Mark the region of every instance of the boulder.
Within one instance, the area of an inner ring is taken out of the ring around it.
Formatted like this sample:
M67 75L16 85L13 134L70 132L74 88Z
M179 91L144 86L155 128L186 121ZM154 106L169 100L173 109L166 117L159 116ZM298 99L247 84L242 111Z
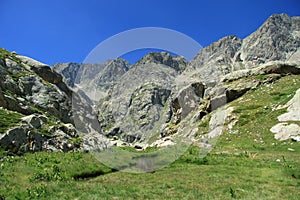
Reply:
M0 147L11 150L11 151L18 152L19 150L28 151L29 149L25 147L29 142L28 138L27 137L28 127L24 126L20 126L22 127L18 127L12 128L6 131L6 133L1 135L0 138ZM22 148L24 149L21 149Z
M83 150L87 152L98 152L106 149L114 145L114 143L109 140L101 134L97 133L89 133L91 134L84 135L82 139L83 140L82 145Z
M38 129L42 128L43 122L44 121L40 118L47 119L46 117L41 117L41 118L38 116L34 114L31 115L27 116L26 116L21 119L22 121L27 123L30 127Z
M296 92L296 93L292 99L287 103L285 107L289 107L287 109L287 113L281 114L283 115L278 116L278 120L281 122L288 121L300 121L300 90L299 88Z
M69 124L64 124L60 127L60 131L61 130L65 133L71 137L78 137L78 133L76 129L73 124L67 123Z
M172 109L174 114L173 119L175 123L176 124L180 122L180 120L184 119L189 113L197 108L202 100L203 96L204 96L205 86L203 83L199 82L194 82L196 83L192 83L184 88L180 90L172 102Z
M224 105L228 102L227 97L227 95L225 94L218 96L211 99L210 103L211 105L211 111L215 110L220 107Z
M176 144L171 137L165 137L163 138L158 140L151 144L150 147L163 147L172 146Z
M278 140L282 141L290 139L297 139L300 135L300 128L297 124L279 123L272 127L270 130L273 133L275 133L274 138Z

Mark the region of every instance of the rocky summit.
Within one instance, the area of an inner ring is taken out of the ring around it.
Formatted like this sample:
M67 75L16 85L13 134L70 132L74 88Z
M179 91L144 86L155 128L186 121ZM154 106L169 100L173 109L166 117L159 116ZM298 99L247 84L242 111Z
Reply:
M0 110L7 124L1 128L0 144L2 148L16 152L37 151L100 151L111 146L130 146L139 149L150 147L162 148L166 146L175 145L179 138L187 138L199 146L208 148L213 146L211 139L216 138L222 134L228 119L232 117L235 111L233 107L228 107L228 103L241 98L246 93L257 89L263 85L270 85L287 76L300 74L300 17L290 17L285 14L275 14L265 21L254 33L243 39L232 36L225 37L200 50L190 62L180 56L173 56L166 52L157 52L149 53L132 65L124 59L119 58L96 64L58 63L51 67L27 57L1 49L0 56ZM290 118L283 114L279 119L278 125L274 126L270 131L279 140L293 139L299 141L300 134L298 124L288 124ZM296 105L290 103L284 107L289 109L291 119L299 121L299 113ZM201 124L207 120L209 115L208 130L204 133L201 129Z

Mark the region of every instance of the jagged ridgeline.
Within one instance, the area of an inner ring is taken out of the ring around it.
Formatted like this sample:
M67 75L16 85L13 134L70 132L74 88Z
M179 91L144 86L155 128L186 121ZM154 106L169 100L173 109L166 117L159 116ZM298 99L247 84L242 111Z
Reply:
M175 145L180 140L186 139L201 147L209 148L213 147L215 139L222 133L224 123L235 109L227 104L237 99L248 91L257 89L262 85L274 83L283 77L300 73L300 17L290 17L285 14L271 16L259 29L244 39L233 36L225 37L204 48L189 62L181 56L173 56L165 52L155 52L147 54L140 60L131 66L126 60L120 58L96 64L58 63L51 67L27 57L18 55L1 49L0 70L1 81L0 90L0 109L3 116L0 141L1 147L15 151L36 151L43 150L60 151L83 150L87 151L101 150L110 146L131 146L141 150L150 147L162 147Z

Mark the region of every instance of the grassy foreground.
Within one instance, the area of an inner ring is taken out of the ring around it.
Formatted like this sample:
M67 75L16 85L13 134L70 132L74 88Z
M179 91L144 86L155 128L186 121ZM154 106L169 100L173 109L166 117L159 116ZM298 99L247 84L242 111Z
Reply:
M296 199L300 199L300 143L289 141L280 142L275 140L273 134L268 130L278 122L276 118L287 110L273 110L276 106L284 104L293 97L294 92L300 87L300 76L286 76L274 84L262 86L256 90L248 92L240 99L229 104L235 107L234 115L238 121L231 130L227 130L219 139L214 149L205 158L199 158L199 149L191 146L182 157L169 166L159 170L154 173L136 174L115 171L99 163L92 154L84 153L53 153L41 152L33 154L29 153L21 156L13 156L2 153L0 165L0 199L142 199Z

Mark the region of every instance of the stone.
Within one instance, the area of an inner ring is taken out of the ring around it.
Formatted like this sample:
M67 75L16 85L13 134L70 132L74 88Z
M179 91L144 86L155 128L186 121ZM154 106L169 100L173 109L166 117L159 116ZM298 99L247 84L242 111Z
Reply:
M213 113L209 122L209 131L207 135L208 138L215 138L221 135L223 131L225 122L230 118L230 113L235 109L232 107L224 108L226 107L222 107L218 109Z
M162 138L156 141L149 146L152 147L156 147L160 148L161 147L165 147L172 146L176 144L171 137L166 137Z
M33 128L39 129L41 128L43 124L43 120L34 114L31 115L27 116L26 116L21 119L24 123L25 122Z
M275 133L274 138L281 141L287 140L296 137L300 136L300 128L297 124L279 123L272 127L270 130L273 133Z
M173 101L172 102L172 106L173 112L175 115L175 124L177 124L180 120L185 118L190 112L196 109L199 105L204 95L205 87L204 83L199 82L195 82L180 90Z
M63 124L62 127L61 125L59 129L63 131L65 133L71 137L78 137L78 133L76 129L73 124L67 123L68 124Z
M222 106L226 104L227 102L227 96L225 94L218 96L213 98L213 100L212 98L210 102L211 106L211 111L213 111Z
M15 152L19 151L23 147L29 142L27 136L28 128L25 126L21 126L23 127L18 127L12 128L6 131L6 133L1 135L0 138L0 145L2 148L11 150ZM28 152L28 149L22 149L26 151L27 150Z
M109 140L101 134L97 133L92 133L85 135L82 139L83 141L82 146L84 151L89 152L97 152L102 151L111 147L114 143Z
M286 104L288 106L287 111L287 113L285 113L277 117L280 122L289 121L300 121L300 90L299 88L296 92L296 93L292 99Z

